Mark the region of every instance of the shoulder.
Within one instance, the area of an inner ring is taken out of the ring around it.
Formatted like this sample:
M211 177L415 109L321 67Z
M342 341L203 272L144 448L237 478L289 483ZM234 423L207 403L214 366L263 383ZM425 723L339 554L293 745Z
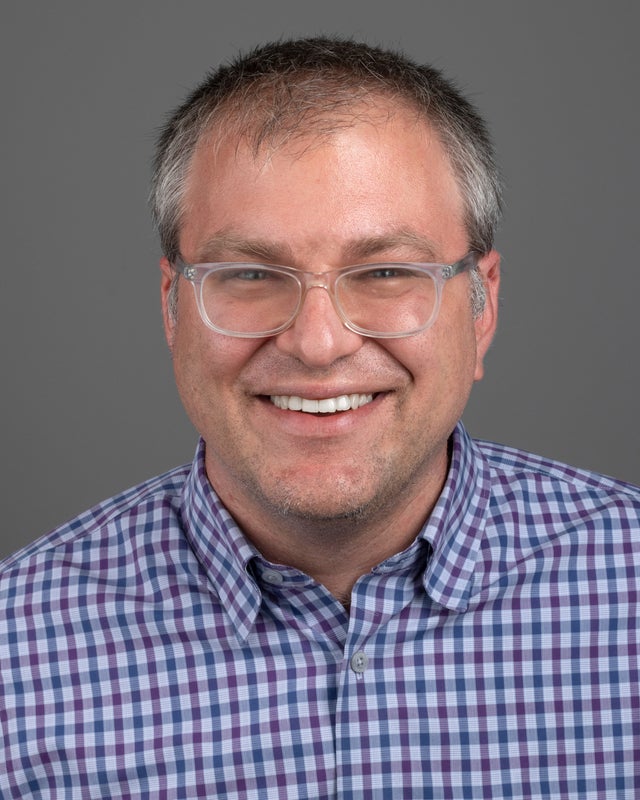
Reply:
M637 501L640 497L640 487L594 472L574 467L564 463L515 448L483 440L473 440L493 469L507 477L523 478L532 477L547 478L567 487L579 490L612 493L619 493Z
M640 565L640 488L612 478L508 447L482 441L476 442L490 476L491 486L480 553L481 568L478 582L486 586L496 580L527 579L548 587L552 584L563 585L567 593L591 602L596 595L611 597L617 592L625 593L637 583L635 564Z
M619 526L638 525L640 521L640 487L597 473L573 467L567 464L513 448L484 441L477 441L476 444L489 466L493 490L492 497L496 506L526 507L530 515L541 521L549 521L558 517L567 520L575 514L582 518L619 519Z
M94 565L100 562L101 568L108 572L109 565L133 559L132 553L137 541L153 528L156 532L171 527L179 514L181 494L190 466L182 466L130 488L96 505L0 562L0 602L3 608L6 597L34 590L34 585L40 582L39 576L46 574L48 582L59 580L81 562Z

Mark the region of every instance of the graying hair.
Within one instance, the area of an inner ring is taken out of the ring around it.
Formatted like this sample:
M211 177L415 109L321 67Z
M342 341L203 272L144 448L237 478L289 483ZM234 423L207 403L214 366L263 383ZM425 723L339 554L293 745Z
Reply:
M465 208L465 221L470 248L486 254L492 247L501 212L501 183L494 159L493 148L484 121L460 91L435 68L414 63L402 54L340 38L312 38L267 44L210 73L169 118L159 135L154 165L150 203L164 254L171 263L178 258L185 187L195 149L204 135L250 144L256 155L264 145L280 146L294 137L310 134L326 135L353 119L352 110L357 106L386 96L398 105L413 109L433 127L448 153Z

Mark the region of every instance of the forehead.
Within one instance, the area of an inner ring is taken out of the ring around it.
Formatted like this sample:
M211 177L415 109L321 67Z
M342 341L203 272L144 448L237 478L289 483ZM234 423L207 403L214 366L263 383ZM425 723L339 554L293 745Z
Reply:
M292 238L305 238L309 249L332 236L336 241L366 237L379 237L401 228L431 237L445 246L452 228L458 228L464 215L459 190L447 154L434 130L415 111L388 102L383 105L366 103L341 116L318 120L309 129L269 139L256 148L255 142L238 135L223 136L217 129L201 140L191 161L184 199L181 246L195 244L219 230L229 230L241 236Z
M295 151L296 142L314 140L321 142L342 130L364 122L380 126L396 115L428 125L424 110L408 99L368 87L351 86L347 88L320 81L308 94L301 86L292 85L284 98L281 91L275 98L268 89L256 97L231 97L217 109L200 140L215 147L226 142L240 142L251 150L256 157L288 147Z
M292 103L280 111L275 119L269 105L248 110L234 108L221 111L200 137L188 167L187 184L206 164L209 170L214 167L228 169L234 159L239 165L248 154L253 158L254 166L258 167L272 161L277 154L295 160L312 151L337 142L350 130L367 129L371 132L379 131L380 148L385 148L384 133L391 129L393 138L400 137L402 143L414 147L418 139L440 141L438 134L421 109L407 101L393 98L381 93L371 92L348 104L338 102L329 110L317 107L291 108ZM442 157L450 161L442 149Z

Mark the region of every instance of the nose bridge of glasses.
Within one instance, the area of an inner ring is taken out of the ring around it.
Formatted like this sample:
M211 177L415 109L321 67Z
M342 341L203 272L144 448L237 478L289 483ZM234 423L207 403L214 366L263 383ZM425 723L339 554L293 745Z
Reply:
M328 291L331 296L333 293L333 289L337 275L336 271L323 271L319 272L307 271L303 271L299 272L304 294L311 288L323 288Z
M335 293L335 283L340 274L340 270L329 270L318 272L300 270L296 273L301 288L301 292L296 317L301 313L306 302L307 296L312 289L324 289L328 294L333 311L343 326L345 323L345 318Z
M311 289L323 289L327 292L336 311L338 307L335 294L335 281L339 274L339 271L324 271L320 272L304 271L298 272L298 278L301 284L301 290L300 306L304 303L307 295Z

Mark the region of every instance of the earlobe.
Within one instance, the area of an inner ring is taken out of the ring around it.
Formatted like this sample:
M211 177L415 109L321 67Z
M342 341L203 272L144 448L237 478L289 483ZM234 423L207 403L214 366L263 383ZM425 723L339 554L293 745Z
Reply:
M481 380L484 373L484 358L493 339L497 326L499 289L500 285L500 255L497 251L493 250L483 256L478 266L485 289L486 297L485 306L483 312L475 321L476 339L476 365L474 379Z

